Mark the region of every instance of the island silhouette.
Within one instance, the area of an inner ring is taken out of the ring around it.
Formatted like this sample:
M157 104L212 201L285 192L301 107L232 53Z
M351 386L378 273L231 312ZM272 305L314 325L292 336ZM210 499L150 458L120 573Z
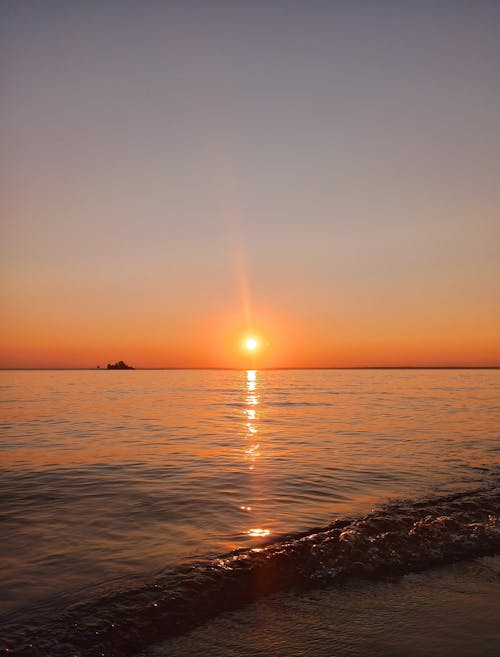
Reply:
M114 364L110 364L110 363L107 364L107 368L108 370L119 369L133 369L135 368L127 364L122 360L120 360Z

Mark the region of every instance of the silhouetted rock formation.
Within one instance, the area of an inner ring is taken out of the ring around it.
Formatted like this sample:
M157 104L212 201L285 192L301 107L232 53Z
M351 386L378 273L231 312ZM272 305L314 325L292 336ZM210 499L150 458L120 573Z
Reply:
M124 361L120 360L114 364L107 364L107 368L108 370L113 369L135 369L131 366L126 364Z

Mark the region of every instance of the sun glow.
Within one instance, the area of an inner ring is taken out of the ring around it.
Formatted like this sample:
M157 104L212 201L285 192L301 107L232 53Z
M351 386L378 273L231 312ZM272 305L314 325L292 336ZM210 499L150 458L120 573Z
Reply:
M254 350L257 348L258 344L256 339L254 338L249 338L245 341L245 345L248 350Z

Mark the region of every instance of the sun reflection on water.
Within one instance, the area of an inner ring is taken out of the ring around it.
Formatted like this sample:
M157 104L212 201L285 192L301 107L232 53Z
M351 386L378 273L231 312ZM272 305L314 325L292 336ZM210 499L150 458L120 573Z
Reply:
M270 531L269 529L257 528L253 528L248 530L248 535L252 537L265 537L270 535Z
M245 397L246 407L244 411L247 420L243 425L245 434L246 444L243 449L243 458L248 464L248 470L253 473L257 473L255 467L261 455L261 443L256 443L255 439L259 429L256 410L254 407L259 404L258 379L256 370L248 370L246 374L245 389L246 395ZM252 527L246 531L246 535L252 538L261 538L271 535L271 530L264 527ZM251 490L258 496L262 496L262 481L257 474L252 474L251 483ZM250 505L245 503L239 506L241 511L252 512L252 516L256 516L256 510ZM253 522L256 524L262 522L264 518L254 517Z

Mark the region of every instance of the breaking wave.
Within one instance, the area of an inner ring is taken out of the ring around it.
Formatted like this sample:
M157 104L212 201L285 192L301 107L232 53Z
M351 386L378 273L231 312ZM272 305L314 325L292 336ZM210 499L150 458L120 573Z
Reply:
M110 592L72 605L57 614L24 621L22 625L12 620L4 626L2 650L9 654L39 657L77 655L81 657L125 657L133 655L151 644L185 632L221 612L232 609L271 593L292 588L300 589L327 586L353 578L377 578L417 571L462 560L500 553L500 486L430 499L389 504L362 517L340 519L325 527L283 537L259 548L236 551L209 561L201 561L180 569L159 574L149 584Z

